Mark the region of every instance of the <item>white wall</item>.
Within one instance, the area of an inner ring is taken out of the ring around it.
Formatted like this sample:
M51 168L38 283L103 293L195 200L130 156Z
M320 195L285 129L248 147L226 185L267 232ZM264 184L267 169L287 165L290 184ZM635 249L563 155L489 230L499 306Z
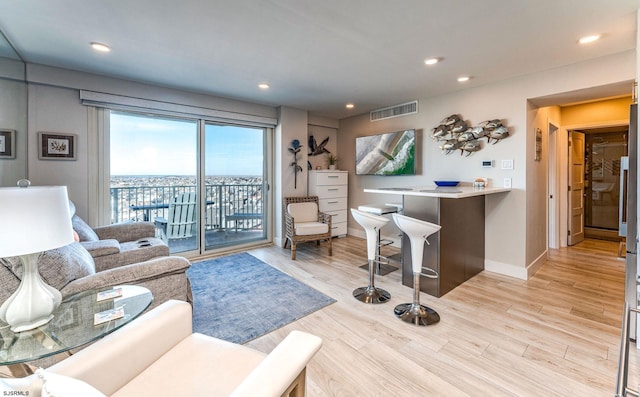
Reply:
M4 80L0 75L0 129L5 130L15 130L15 158L11 159L5 158L0 158L0 186L16 186L16 182L20 179L27 177L27 156L26 152L27 142L27 87L25 83L21 81L11 80Z
M394 198L364 193L364 187L417 186L431 184L433 180L448 179L470 182L477 176L489 177L490 185L502 186L504 177L511 177L513 189L509 194L492 195L487 197L485 209L486 222L485 269L522 278L528 278L528 267L546 250L546 204L536 196L547 191L537 192L536 187L546 186L546 166L534 161L531 146L534 141L534 116L528 106L529 99L596 86L611 84L636 78L635 51L625 53L492 84L468 89L435 98L419 99L419 114L370 123L368 114L341 120L338 135L338 154L342 159L354 157L354 137L411 128L422 130L420 175L399 177L355 176L353 164L342 164L341 168L350 171L349 206L353 207L370 202L383 202ZM483 149L468 157L457 154L443 155L438 147L439 143L430 139L430 132L444 117L459 113L471 126L488 119L499 118L509 127L511 136L494 145L485 145ZM500 170L500 162L504 159L514 159L514 170ZM481 160L495 160L495 166L490 169L481 168ZM350 233L355 223L349 218ZM527 244L528 239L536 239L536 244Z
M88 107L81 104L79 94L80 89L161 101L257 116L276 118L277 114L276 108L233 100L132 82L108 77L37 65L29 64L27 68L27 79L29 83L28 104L28 176L34 185L51 184L67 185L71 200L75 202L79 215L89 220L89 185L90 179L89 170L89 155L98 152L97 148L88 148L88 132L96 130L89 128ZM72 133L77 135L77 161L66 161L39 160L37 153L37 136L39 131ZM303 125L300 129L303 140L306 135L306 117Z

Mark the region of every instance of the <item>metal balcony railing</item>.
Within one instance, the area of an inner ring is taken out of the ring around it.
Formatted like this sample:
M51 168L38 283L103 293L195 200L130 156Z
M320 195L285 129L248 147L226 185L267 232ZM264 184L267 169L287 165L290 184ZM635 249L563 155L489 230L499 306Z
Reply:
M204 213L205 229L209 230L233 228L252 229L262 229L263 199L263 184L217 184L213 185L206 185L205 194L206 207ZM167 218L169 204L172 198L183 193L196 192L196 185L173 185L169 186L145 186L111 187L111 222L116 223L128 221L152 221L157 217Z

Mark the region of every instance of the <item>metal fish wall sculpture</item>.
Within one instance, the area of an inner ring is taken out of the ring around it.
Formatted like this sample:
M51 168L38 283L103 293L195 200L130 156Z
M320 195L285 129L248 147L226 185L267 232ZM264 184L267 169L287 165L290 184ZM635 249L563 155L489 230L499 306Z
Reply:
M449 154L459 149L462 156L465 152L467 156L482 149L481 138L487 137L487 143L495 144L501 140L509 136L509 128L503 125L501 120L497 119L487 120L473 127L469 127L459 115L455 114L443 119L436 127L431 130L431 138L442 143L440 147L443 153Z

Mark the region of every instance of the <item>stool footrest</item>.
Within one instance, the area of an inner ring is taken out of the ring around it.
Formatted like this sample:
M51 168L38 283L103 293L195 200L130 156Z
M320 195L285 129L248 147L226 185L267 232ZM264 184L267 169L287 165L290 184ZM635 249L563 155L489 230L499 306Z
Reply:
M434 269L426 267L422 267L422 271L420 274L425 277L434 279L439 277L439 273Z

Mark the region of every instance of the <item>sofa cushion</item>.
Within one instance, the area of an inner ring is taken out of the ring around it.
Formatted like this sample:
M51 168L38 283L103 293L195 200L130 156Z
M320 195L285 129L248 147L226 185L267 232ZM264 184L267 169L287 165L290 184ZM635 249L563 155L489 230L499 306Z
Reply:
M294 203L288 204L287 209L288 213L293 217L296 223L305 222L312 222L318 220L318 204L314 202L304 202L300 203Z
M304 223L295 223L295 231L296 235L310 235L327 233L329 229L329 225L324 223L318 222L308 222Z
M98 241L99 239L98 235L95 232L83 219L76 215L72 216L72 224L73 228L78 234L81 241Z
M228 396L267 355L247 347L196 333L188 336L148 367L141 373L115 393L112 397L123 396L160 395L175 396L179 395L190 396L200 395L209 396ZM198 365L180 366L175 363L198 363ZM216 382L211 381L211 376L215 376Z
M40 257L38 263L38 267L41 275L44 281L51 286L59 290L72 281L90 275L95 274L95 267L93 259L87 250L82 247L80 243L75 242L57 249L44 252ZM21 277L21 270L19 275Z

